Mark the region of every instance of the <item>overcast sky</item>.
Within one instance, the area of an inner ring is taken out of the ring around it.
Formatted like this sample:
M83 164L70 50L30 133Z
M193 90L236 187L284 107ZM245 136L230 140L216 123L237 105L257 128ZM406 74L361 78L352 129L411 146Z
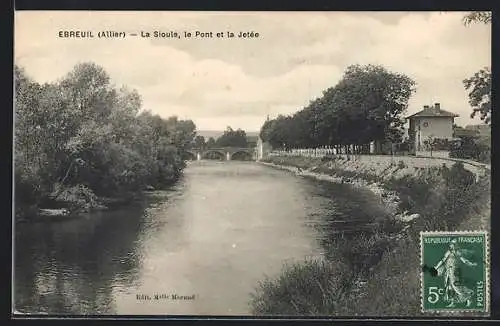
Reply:
M223 130L228 125L250 131L259 130L267 115L272 117L297 111L339 81L346 67L352 64L381 64L390 70L406 74L417 82L417 90L410 102L408 114L419 111L423 105L440 102L443 109L455 112L461 116L455 121L461 125L480 122L469 118L471 110L462 81L484 66L489 66L491 59L491 29L490 25L476 24L465 28L461 19L465 13L413 12L239 12L69 12L17 11L15 17L15 63L24 67L29 75L39 82L54 81L63 76L78 62L92 61L104 67L116 85L126 85L139 91L143 99L143 107L166 117L172 115L192 119L200 130ZM193 31L214 32L213 39L151 39L127 36L123 39L70 39L57 37L60 30L92 30L95 36L103 29L130 33L144 31ZM252 31L260 33L257 39L216 38L215 33L227 31Z

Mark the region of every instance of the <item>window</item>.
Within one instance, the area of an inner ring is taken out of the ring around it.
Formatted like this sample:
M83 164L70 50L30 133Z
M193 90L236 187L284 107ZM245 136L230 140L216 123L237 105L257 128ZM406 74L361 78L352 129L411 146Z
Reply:
M423 127L428 127L428 122L423 122Z

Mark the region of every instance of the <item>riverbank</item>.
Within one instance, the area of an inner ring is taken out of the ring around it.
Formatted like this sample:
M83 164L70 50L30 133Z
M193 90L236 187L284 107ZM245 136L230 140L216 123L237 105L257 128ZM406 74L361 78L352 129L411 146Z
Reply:
M149 185L136 191L129 191L111 196L96 196L89 188L78 186L64 189L54 198L47 198L36 205L25 206L16 208L15 219L16 224L21 223L31 223L58 222L81 217L90 213L118 208L134 201L141 200L149 192L157 189ZM179 178L178 178L164 187L168 187L175 183Z
M86 201L75 204L74 202L57 202L49 206L45 205L41 207L35 205L28 207L24 207L16 211L15 218L16 223L29 223L52 222L58 222L80 217L84 214L111 209L130 203L130 201L135 200L142 197L143 193L139 192L131 195L116 197L106 197L98 198L94 201Z
M365 163L341 157L333 158L280 157L274 156L261 163L290 171L298 175L370 189L389 213L390 218L374 227L373 232L360 234L356 237L332 243L327 250L336 253L335 259L324 261L310 261L285 267L277 279L265 279L257 288L252 300L253 314L287 315L400 316L420 316L420 284L419 231L442 230L468 230L489 229L490 181L488 176L477 179L459 163L449 168L416 168L399 163L386 165ZM306 288L302 284L309 284Z

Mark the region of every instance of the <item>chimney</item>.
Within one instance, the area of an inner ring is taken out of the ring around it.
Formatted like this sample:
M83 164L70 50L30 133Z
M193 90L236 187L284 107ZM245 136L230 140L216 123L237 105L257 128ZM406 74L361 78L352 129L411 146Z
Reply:
M429 109L429 105L424 105L424 109Z
M435 103L434 107L436 111L440 111L440 103Z

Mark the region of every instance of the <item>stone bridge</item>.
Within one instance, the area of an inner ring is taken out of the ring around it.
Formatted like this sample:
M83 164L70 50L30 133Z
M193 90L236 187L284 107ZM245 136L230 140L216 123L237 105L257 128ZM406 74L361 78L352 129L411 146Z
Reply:
M192 160L199 160L206 159L209 154L217 155L223 160L232 160L235 156L240 155L249 159L255 160L257 156L257 152L256 148L248 148L226 147L221 147L219 148L203 148L205 149L197 148L193 148L186 151L188 157Z

